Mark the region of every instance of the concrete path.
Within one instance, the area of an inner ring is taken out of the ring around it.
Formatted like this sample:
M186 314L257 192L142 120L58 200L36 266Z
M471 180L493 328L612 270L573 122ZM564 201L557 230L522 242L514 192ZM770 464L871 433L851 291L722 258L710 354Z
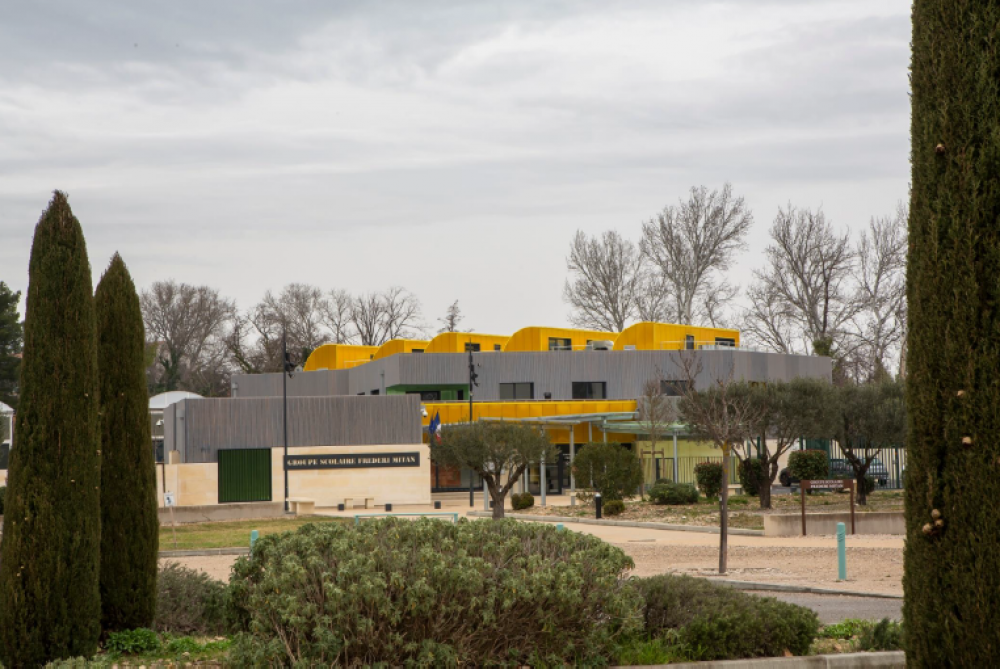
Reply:
M774 592L753 591L748 594L764 597L773 597L782 601L806 607L815 611L823 624L835 623L850 618L880 620L887 617L901 622L903 601L898 599L888 599Z

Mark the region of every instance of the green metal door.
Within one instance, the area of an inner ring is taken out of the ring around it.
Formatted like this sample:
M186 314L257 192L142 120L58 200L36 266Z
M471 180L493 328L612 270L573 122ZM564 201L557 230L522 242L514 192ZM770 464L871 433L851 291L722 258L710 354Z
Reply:
M227 449L218 451L219 503L272 501L271 458L271 449Z

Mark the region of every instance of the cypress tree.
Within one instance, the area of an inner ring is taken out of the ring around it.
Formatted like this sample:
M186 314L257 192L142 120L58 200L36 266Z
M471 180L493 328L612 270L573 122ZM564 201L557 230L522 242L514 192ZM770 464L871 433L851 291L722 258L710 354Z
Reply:
M912 15L911 191L908 278L909 325L907 370L908 460L906 475L905 623L908 667L985 667L1000 664L1000 385L996 380L1000 370L1000 51L997 47L1000 5L996 0L915 0Z
M115 255L97 287L95 298L98 338L98 361L100 376L101 454L102 460L101 495L101 555L100 586L103 628L105 632L151 626L155 613L159 521L157 514L156 484L145 373L145 338L139 299L129 272L119 255Z
M30 259L16 446L11 451L0 565L0 659L6 667L38 666L55 659L95 654L100 631L99 568L100 534L100 472L96 328L91 273L82 230L63 193L56 191L35 229Z

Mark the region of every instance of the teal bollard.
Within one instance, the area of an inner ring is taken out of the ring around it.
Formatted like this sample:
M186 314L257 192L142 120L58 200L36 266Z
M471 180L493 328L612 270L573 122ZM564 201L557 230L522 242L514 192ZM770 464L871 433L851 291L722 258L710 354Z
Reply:
M259 532L256 530L252 530L250 536L250 548L252 549L254 545L254 544L259 537Z
M561 531L565 529L564 528L563 524L559 523L556 527L557 531Z
M837 524L837 535L838 571L838 581L847 581L846 554L846 528L843 522Z

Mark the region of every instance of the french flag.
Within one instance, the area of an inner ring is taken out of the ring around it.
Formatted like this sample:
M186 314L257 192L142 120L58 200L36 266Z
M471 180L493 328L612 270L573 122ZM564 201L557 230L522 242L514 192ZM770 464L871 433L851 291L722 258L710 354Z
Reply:
M432 443L440 443L441 422L439 412L436 412L434 416L430 421L427 430Z

